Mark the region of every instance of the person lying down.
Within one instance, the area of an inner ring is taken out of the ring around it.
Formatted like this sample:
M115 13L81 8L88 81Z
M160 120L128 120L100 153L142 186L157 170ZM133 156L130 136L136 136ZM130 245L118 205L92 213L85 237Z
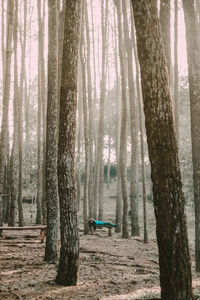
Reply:
M89 225L89 227L93 227L94 229L94 230L98 227L105 227L103 226L108 227L117 227L118 225L119 224L114 224L110 222L105 222L96 220L92 218L91 217L88 221Z

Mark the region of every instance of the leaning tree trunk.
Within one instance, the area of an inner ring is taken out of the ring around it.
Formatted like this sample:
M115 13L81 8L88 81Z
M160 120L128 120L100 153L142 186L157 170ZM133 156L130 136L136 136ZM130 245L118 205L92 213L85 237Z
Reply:
M58 19L57 0L49 0L48 3L49 10L48 25L48 35L49 39L48 50L48 84L47 115L46 138L46 146L47 144L46 153L46 194L47 216L46 246L45 251L45 261L57 262L57 251L58 229L58 192L57 169L57 148L58 132L57 128L58 120L57 121L58 116L57 111L58 107L57 103L58 87Z
M114 0L117 9L118 23L119 41L118 39L119 45L118 44L119 50L120 65L121 71L121 78L122 100L122 115L121 122L120 143L119 161L120 167L121 184L122 192L123 206L122 227L122 237L124 238L128 238L129 234L128 233L128 207L127 186L126 161L125 156L126 158L126 153L127 123L126 119L127 117L127 107L126 90L125 69L123 58L122 39L122 33L121 12L121 3L116 0Z
M11 46L13 30L13 18L14 6L14 2L13 0L9 0L8 2L7 13L7 28L6 49L6 59L4 84L3 99L3 104L2 121L1 126L0 147L0 225L2 226L3 223L2 218L2 200L3 192L4 174L4 170L6 159L6 146L7 142L6 137L7 139L8 121L8 113L10 96L10 92L11 70L11 57L12 51Z
M79 248L78 222L77 213L76 189L75 178L75 168L74 164L75 156L75 143L76 121L77 91L77 76L78 54L79 42L80 20L80 14L81 0L68 0L66 3L64 32L63 55L60 100L59 138L58 145L58 185L60 205L61 244L60 253L60 257L58 269L58 273L56 279L56 283L66 285L68 286L77 284L78 276Z
M200 112L200 88L199 84L200 80L200 60L199 62L200 49L199 32L197 27L197 23L194 5L194 0L183 0L184 15L185 19L186 31L187 53L188 65L189 85L190 99L191 126L192 149L193 171L194 197L195 207L195 247L196 269L199 273L200 269L200 158L199 154L200 144L200 118L199 120Z
M185 202L182 187L180 167L177 144L174 127L174 123L172 107L172 101L170 93L168 76L162 41L160 24L157 15L157 0L140 0L136 1L132 0L133 9L136 29L138 54L141 70L141 77L147 137L148 146L151 165L151 175L153 183L153 188L154 204L157 228L156 229L159 253L161 296L163 300L193 300L191 281L192 283L191 267L188 242L186 220L184 209Z

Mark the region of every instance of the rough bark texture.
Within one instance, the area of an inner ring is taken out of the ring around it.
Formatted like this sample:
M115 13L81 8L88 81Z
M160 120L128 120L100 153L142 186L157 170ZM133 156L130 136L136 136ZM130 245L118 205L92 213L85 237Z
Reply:
M195 205L195 246L196 266L196 270L200 272L200 158L199 154L200 144L200 87L199 83L200 81L200 64L199 57L200 53L199 34L195 12L194 4L194 0L183 0L184 15L185 19L186 31L187 53L188 65L189 85L190 99L191 121L191 130L192 148L193 170L194 197Z
M57 106L58 86L58 19L57 0L49 0L48 3L49 10L48 27L48 34L49 39L48 50L48 82L47 115L46 138L46 194L47 216L46 246L45 251L45 261L57 262L57 250L58 228L58 193L57 170L57 152L58 130L57 126L58 122L57 119L58 117L57 112L58 104Z
M13 0L9 0L8 2L7 13L7 27L6 48L6 59L4 85L3 98L3 102L2 121L1 126L0 147L0 224L2 227L2 199L3 193L4 173L4 168L6 160L6 149L7 141L8 119L8 112L10 96L10 89L11 67L11 55L12 51L11 46L13 30L13 22L14 2Z
M122 112L121 123L120 142L119 163L120 164L121 186L122 192L123 206L122 227L122 237L124 238L128 238L129 234L128 233L128 207L127 186L126 161L126 146L127 124L127 120L126 122L127 114L127 107L126 90L125 69L123 58L122 39L122 33L121 12L121 3L116 0L114 0L117 10L118 22L119 42L119 46L118 44L119 50L120 65L121 73L121 78L122 100Z
M75 155L75 142L76 120L77 88L77 70L80 23L80 0L67 0L66 2L64 31L63 54L62 72L60 96L60 111L59 130L58 153L58 185L60 205L61 244L59 265L56 280L57 283L69 286L77 284L78 274L79 252L78 217L77 219L77 206L75 184L75 169L74 165Z
M159 252L161 296L162 300L189 300L193 299L191 283L191 268L189 252L185 213L184 212L184 196L183 196L179 161L172 109L172 100L170 94L168 78L159 22L157 15L157 0L140 0L136 1L132 0L133 9L136 29L138 53L141 70L141 76L147 137L152 174L154 202L156 221L156 229Z

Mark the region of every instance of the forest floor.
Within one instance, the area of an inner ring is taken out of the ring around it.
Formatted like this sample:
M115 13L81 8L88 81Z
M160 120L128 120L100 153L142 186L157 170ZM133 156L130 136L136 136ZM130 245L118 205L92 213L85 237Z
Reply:
M57 265L44 262L45 243L41 244L38 231L5 231L3 238L0 238L0 299L6 300L17 299L57 299L83 300L87 299L96 300L149 299L159 299L160 295L159 280L158 250L155 235L155 222L152 205L148 202L148 227L149 243L144 245L142 235L142 207L140 208L141 214L140 220L141 226L141 237L125 239L121 239L121 234L115 233L109 238L107 229L99 229L92 235L83 235L81 219L80 222L80 255L79 278L78 285L74 287L68 287L60 286L55 284L55 279L57 271ZM188 222L188 227L193 276L193 287L195 295L199 295L200 300L200 274L195 272L194 255L194 214L191 208L187 208ZM107 195L105 202L105 220L114 221L114 213L115 201L112 188ZM26 204L25 207L27 224L31 214L30 205Z

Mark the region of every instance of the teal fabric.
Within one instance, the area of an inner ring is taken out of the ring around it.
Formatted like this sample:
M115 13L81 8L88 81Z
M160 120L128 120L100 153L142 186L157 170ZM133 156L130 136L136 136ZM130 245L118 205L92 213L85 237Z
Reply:
M94 221L96 226L99 226L97 225L102 226L107 226L116 227L117 225L118 224L113 224L109 222L105 222L96 220Z

